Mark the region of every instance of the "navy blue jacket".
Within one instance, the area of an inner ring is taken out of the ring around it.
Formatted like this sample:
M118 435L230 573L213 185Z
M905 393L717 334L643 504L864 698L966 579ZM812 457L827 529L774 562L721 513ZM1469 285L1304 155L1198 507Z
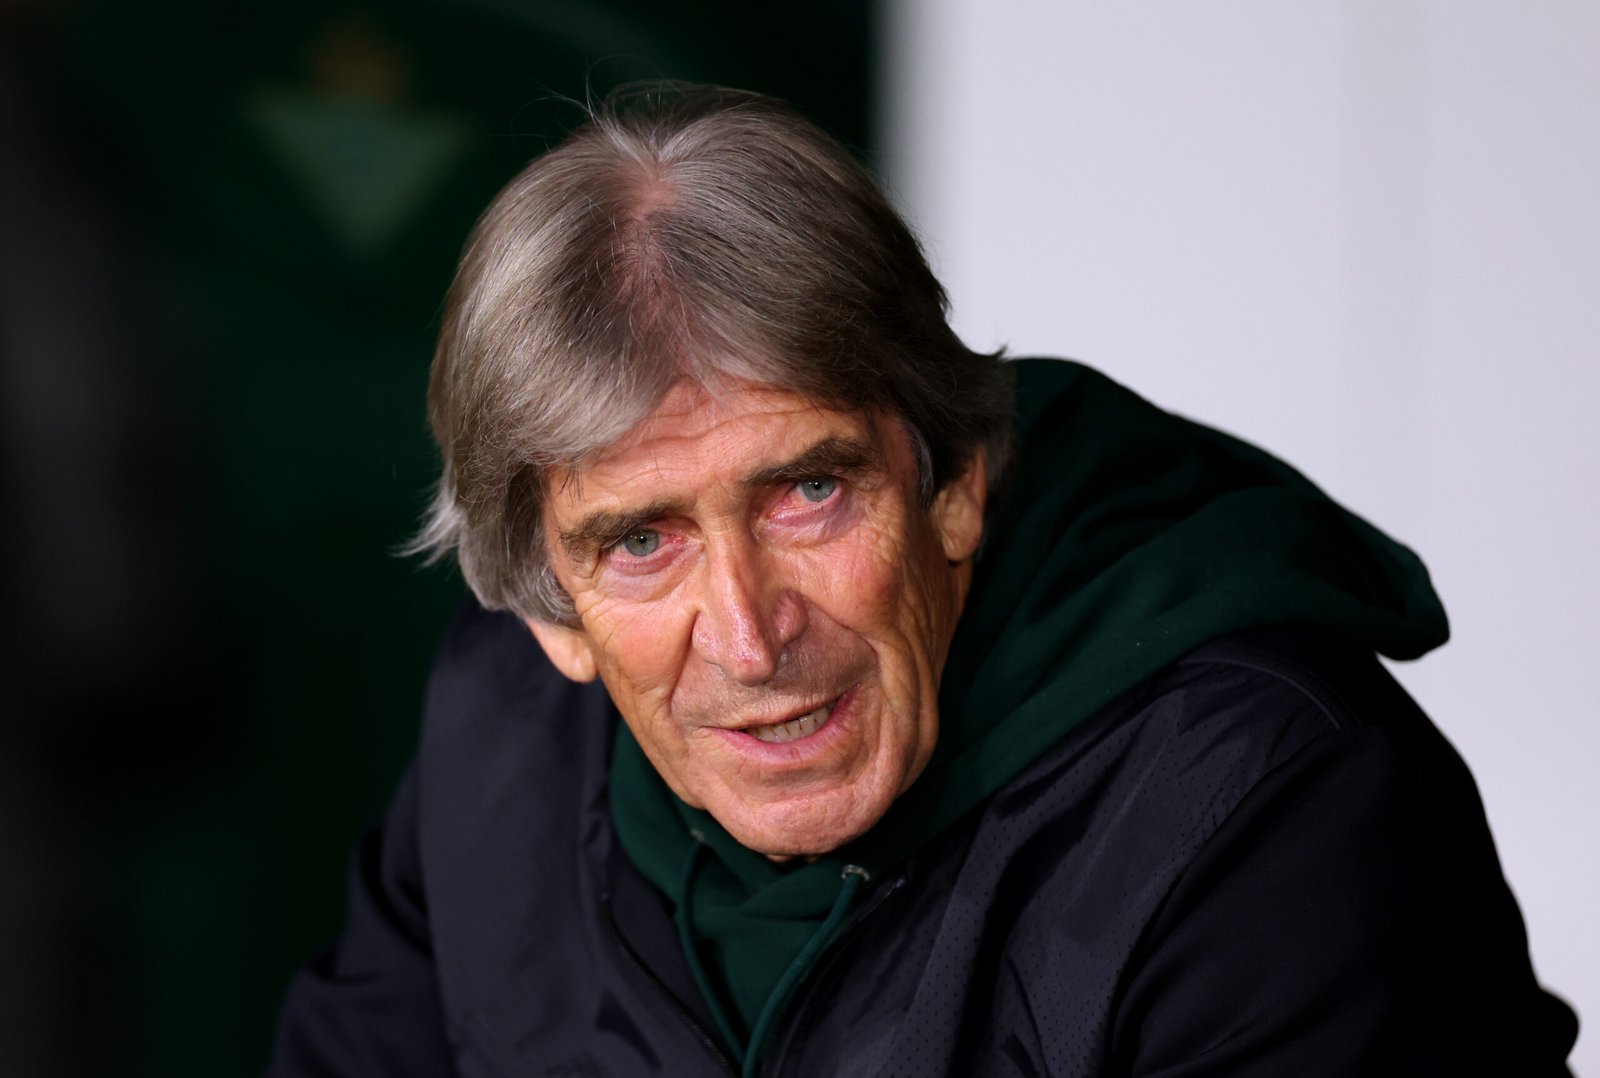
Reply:
M848 927L807 977L773 1039L761 1073L786 1076L1039 1075L1562 1075L1577 1026L1571 1011L1535 984L1519 912L1503 881L1472 778L1450 746L1370 654L1326 637L1274 631L1212 643L1120 697L891 877L872 880ZM636 872L616 842L607 805L608 755L618 716L601 687L563 681L515 619L468 609L450 630L431 684L420 751L382 824L355 857L345 933L294 980L285 1007L270 1076L700 1076L732 1073L681 953L666 898Z

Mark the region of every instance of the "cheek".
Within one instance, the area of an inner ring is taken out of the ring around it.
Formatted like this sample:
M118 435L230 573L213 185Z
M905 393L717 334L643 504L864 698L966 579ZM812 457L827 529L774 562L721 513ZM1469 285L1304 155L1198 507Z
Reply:
M689 636L689 620L670 604L601 603L583 612L582 621L595 646L601 675L619 708L631 718L640 716L641 712L664 708L683 667Z
M860 631L869 631L888 620L887 615L901 604L904 586L895 558L885 546L873 541L832 544L827 548L809 552L799 573L800 591L839 623Z
M839 615L864 628L875 626L886 632L898 627L905 629L924 623L938 600L941 570L946 566L941 555L931 561L926 536L896 522L878 529L862 529L848 546L838 551L820 575Z

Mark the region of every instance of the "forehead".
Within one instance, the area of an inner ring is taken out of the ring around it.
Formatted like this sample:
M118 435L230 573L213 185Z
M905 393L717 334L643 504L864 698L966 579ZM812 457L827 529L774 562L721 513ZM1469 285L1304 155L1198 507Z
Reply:
M657 407L620 441L551 482L553 508L585 504L618 487L665 482L709 483L741 479L761 469L785 463L830 437L869 443L882 452L880 423L868 414L836 410L803 395L777 387L738 382L708 388L694 382L679 381L669 391Z

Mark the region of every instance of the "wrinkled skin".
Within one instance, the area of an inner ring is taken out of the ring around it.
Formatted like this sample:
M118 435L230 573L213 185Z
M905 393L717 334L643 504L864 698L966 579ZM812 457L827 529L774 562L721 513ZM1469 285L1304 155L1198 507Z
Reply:
M683 381L631 435L600 458L552 479L545 517L552 567L578 608L580 629L533 621L529 626L560 670L577 681L600 677L651 763L680 798L711 813L741 844L776 858L824 853L868 831L926 767L938 736L937 690L943 665L965 598L982 526L984 478L981 456L925 509L918 501L915 458L904 427L888 415L835 412L783 390L740 382L708 390ZM809 714L820 728L776 745L747 733Z

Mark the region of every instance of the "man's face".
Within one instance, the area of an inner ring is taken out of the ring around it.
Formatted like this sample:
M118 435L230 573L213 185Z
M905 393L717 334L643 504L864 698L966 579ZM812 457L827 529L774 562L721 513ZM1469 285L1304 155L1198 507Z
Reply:
M569 677L601 677L628 726L664 780L687 803L707 810L744 845L773 856L824 853L867 831L926 766L938 736L937 689L981 532L984 483L981 461L941 492L930 510L919 505L914 451L900 422L884 415L835 412L786 391L742 382L711 392L685 381L628 437L599 459L552 479L545 520L555 575L574 600L582 625L577 630L530 622L543 647Z

